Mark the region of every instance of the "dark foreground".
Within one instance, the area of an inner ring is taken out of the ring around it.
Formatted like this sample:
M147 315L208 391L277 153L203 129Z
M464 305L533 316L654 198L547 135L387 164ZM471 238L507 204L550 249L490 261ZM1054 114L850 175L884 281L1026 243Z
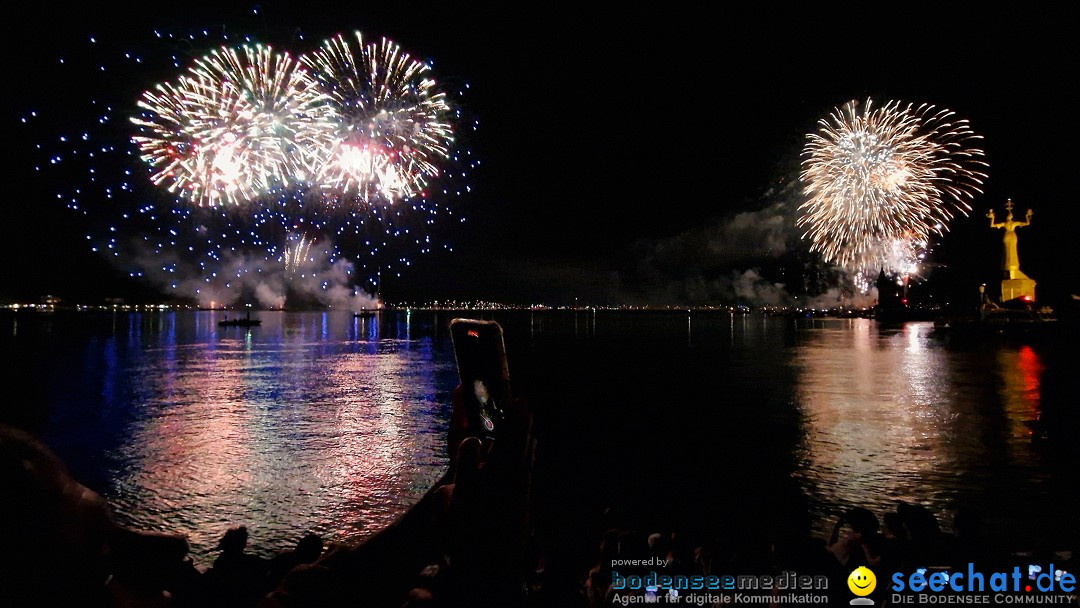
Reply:
M443 606L562 606L586 608L630 603L658 593L636 583L658 576L717 581L726 576L750 573L794 581L798 575L812 575L819 604L848 605L847 577L858 567L867 566L883 577L870 597L878 605L889 605L887 572L915 573L916 569L1009 572L1019 563L1048 564L1064 572L1076 572L1077 561L1071 552L1015 554L987 535L976 512L959 511L949 534L929 509L901 502L895 510L878 515L858 506L839 515L829 539L794 533L782 538L750 528L730 529L719 537L685 525L650 530L625 527L628 518L611 509L600 515L587 567L565 569L569 561L556 557L548 568L550 546L537 542L538 527L530 507L535 443L532 414L521 400L501 424L497 445L473 435L456 392L448 445L454 447L449 473L398 521L362 544L324 546L316 535L305 535L295 548L268 561L246 552L248 532L242 527L229 530L221 540L213 567L203 572L193 566L184 537L139 532L115 524L104 499L69 477L63 464L28 433L0 426L0 451L8 494L0 518L8 548L4 553L6 580L0 593L2 606L176 607ZM698 605L722 605L752 596L779 606L787 589L730 592L706 590L660 591L661 601ZM563 494L571 498L575 484L569 479Z

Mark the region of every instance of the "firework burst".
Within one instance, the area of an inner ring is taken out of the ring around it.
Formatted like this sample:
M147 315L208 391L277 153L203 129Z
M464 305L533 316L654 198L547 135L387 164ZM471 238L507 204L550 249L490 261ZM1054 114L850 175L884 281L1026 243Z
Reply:
M429 180L439 176L439 164L450 156L455 133L449 120L450 108L444 93L438 91L428 65L412 58L393 42L383 39L378 44L365 42L360 32L356 32L353 39L340 34L324 42L320 49L304 57L303 61L316 77L338 116L336 137L323 151L317 178L323 188L335 192L342 198L352 198L369 203L379 200L387 202L414 197L422 193Z
M956 213L966 214L986 175L982 151L972 145L981 138L972 131L967 120L958 119L952 111L924 104L917 107L892 100L877 108L870 99L862 107L853 100L819 121L819 131L809 134L804 150L801 177L807 199L799 208L802 213L796 224L806 228L803 238L810 240L812 250L821 252L825 260L862 275L876 274L879 268L907 274L922 254L931 235L943 233Z
M153 91L147 91L138 105L145 112L131 120L140 130L132 139L153 171L151 179L157 185L202 204L237 203L252 200L276 188L287 188L310 177L316 168L317 151L329 146L335 130L335 115L312 76L287 53L275 53L270 47L258 45L237 49L221 48L202 58L174 83L158 85Z

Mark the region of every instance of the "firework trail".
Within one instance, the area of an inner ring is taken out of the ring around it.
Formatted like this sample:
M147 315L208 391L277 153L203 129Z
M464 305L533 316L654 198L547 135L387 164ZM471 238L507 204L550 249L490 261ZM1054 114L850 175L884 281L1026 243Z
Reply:
M283 261L286 271L286 277L295 275L301 264L307 261L311 246L314 244L314 239L309 240L306 235L290 236L288 247L286 247L283 257Z
M389 201L414 197L421 193L429 180L439 176L439 164L449 157L454 138L453 128L449 120L450 109L445 94L437 90L428 65L412 58L397 45L383 38L379 43L365 43L361 32L355 32L352 39L340 34L326 41L320 49L305 56L303 61L312 71L330 100L338 117L336 138L324 149L317 179L323 188L364 202Z
M958 119L952 111L924 104L917 107L892 100L877 108L869 99L862 107L853 100L819 121L819 131L809 134L803 153L801 178L806 201L798 208L802 213L796 224L806 229L802 238L810 240L812 251L819 251L827 262L832 262L864 278L875 275L881 267L891 272L909 274L924 252L931 235L943 233L956 213L966 214L986 175L982 151L972 145L979 139L966 120Z

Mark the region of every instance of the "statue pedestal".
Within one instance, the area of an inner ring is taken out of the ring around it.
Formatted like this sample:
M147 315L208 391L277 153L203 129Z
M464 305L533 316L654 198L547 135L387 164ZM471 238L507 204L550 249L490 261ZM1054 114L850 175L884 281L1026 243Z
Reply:
M1036 281L1026 277L1025 278L1007 279L1001 281L1001 301L1004 302L1017 298L1026 297L1035 302L1035 293Z

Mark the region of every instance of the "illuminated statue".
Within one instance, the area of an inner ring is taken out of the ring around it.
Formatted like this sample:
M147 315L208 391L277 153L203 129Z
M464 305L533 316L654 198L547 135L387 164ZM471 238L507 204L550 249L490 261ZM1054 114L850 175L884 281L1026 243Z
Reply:
M988 213L991 228L1004 228L1005 232L1003 237L1004 249L1004 257L1003 270L1010 274L1005 278L1021 278L1025 276L1020 272L1017 249L1017 241L1016 228L1029 226L1033 212L1029 209L1026 214L1026 218L1024 222L1013 221L1013 205L1010 198L1006 204L1007 216L1004 222L995 222L995 215L992 209ZM1016 272L1019 276L1012 274Z
M990 227L995 229L1000 228L1004 229L1003 242L1004 249L1002 291L1001 301L1023 298L1027 301L1034 301L1036 281L1029 278L1020 270L1018 256L1016 228L1029 226L1033 214L1030 209L1026 212L1025 221L1015 221L1012 211L1013 204L1010 198L1005 205L1007 215L1004 222L996 222L994 211L990 210L987 216L990 220Z

